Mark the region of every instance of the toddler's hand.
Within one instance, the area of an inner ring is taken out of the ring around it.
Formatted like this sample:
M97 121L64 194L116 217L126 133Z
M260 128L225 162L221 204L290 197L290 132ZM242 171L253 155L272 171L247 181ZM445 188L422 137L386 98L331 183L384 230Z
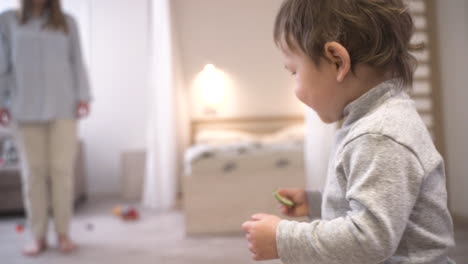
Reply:
M309 215L309 209L305 189L291 189L279 188L278 193L282 196L289 199L295 203L294 207L289 207L284 205L280 203L280 210L284 215L292 217L301 217Z
M275 259L279 258L276 245L276 232L277 226L281 220L279 217L273 215L261 214L257 214L252 216L252 221L247 221L243 223L242 228L246 233L246 237L249 242L249 250L253 253L252 258L257 261L262 260L268 260Z

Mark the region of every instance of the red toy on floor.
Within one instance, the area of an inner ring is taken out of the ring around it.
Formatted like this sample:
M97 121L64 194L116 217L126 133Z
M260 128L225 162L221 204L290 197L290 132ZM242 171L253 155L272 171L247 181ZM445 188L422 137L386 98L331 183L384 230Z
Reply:
M123 207L119 206L115 206L112 211L114 215L115 215L122 218L124 220L131 221L138 220L139 218L139 214L136 208L135 208L131 206L125 206Z

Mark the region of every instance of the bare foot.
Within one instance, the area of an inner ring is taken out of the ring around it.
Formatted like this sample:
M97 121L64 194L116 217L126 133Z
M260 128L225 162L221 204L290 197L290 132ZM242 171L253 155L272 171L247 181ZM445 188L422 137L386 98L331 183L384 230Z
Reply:
M61 252L65 254L68 254L76 250L77 249L77 245L67 236L63 235L60 235L58 239L58 247Z
M44 252L47 248L47 244L45 240L43 239L38 239L40 240L35 240L29 244L24 247L22 252L23 254L24 255L30 257L34 257L39 255Z

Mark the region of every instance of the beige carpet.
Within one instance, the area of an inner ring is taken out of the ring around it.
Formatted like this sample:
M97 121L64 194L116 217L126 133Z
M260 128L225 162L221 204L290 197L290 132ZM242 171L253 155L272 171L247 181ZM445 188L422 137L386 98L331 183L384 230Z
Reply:
M147 263L176 264L233 264L254 263L250 258L245 239L241 237L210 237L186 238L184 232L184 219L181 211L175 211L162 213L143 211L141 220L132 223L124 222L112 215L111 210L115 204L112 200L106 199L89 202L78 209L73 222L72 235L81 246L79 250L71 255L65 257L55 249L55 240L51 232L52 249L37 258L29 259L21 256L20 251L23 244L28 238L26 232L19 234L15 231L16 223L24 221L21 217L8 218L0 217L0 263L5 264L57 264L95 264L109 263L116 264L143 264ZM278 260L264 263L279 264Z
M21 256L20 249L28 237L26 232L19 234L15 231L16 224L25 221L20 217L0 217L0 264L101 264L105 263L116 264L144 264L148 263L163 264L242 264L257 263L250 260L250 255L247 249L246 240L242 237L224 237L186 238L184 232L184 220L183 213L178 210L162 213L143 211L141 220L133 223L124 222L110 214L112 207L117 203L115 199L106 198L89 201L78 209L74 219L72 232L73 236L81 246L77 252L65 257L54 249L55 241L51 231L51 238L52 249L37 258L31 259ZM457 239L457 247L452 250L451 256L460 264L468 264L468 227L458 227L455 232ZM261 264L279 264L279 261L261 262Z

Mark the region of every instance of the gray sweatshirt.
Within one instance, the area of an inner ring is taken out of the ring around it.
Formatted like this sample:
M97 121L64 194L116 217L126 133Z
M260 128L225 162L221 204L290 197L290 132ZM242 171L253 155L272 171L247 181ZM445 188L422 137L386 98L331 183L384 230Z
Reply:
M46 121L60 119L74 119L76 115L76 108L78 101L90 101L90 90L86 71L83 63L80 45L78 29L75 21L67 14L66 19L69 29L69 33L44 29L43 27L46 17L34 18L24 25L20 25L15 11L8 11L0 14L0 107L5 107L10 109L13 119L20 122L39 121Z
M431 137L416 110L414 103L405 92L401 91L394 79L377 86L347 106L344 111L345 117L343 127L337 132L335 145L330 162L326 185L322 197L318 192L310 193L308 197L311 212L317 216L321 215L321 219L308 223L282 220L277 229L277 246L279 255L282 261L287 264L305 263L324 264L344 263L349 264L407 263L416 264L445 264L449 261L447 255L449 247L454 245L452 220L447 207L447 198L444 165L443 159L434 146ZM315 208L321 203L321 212Z

